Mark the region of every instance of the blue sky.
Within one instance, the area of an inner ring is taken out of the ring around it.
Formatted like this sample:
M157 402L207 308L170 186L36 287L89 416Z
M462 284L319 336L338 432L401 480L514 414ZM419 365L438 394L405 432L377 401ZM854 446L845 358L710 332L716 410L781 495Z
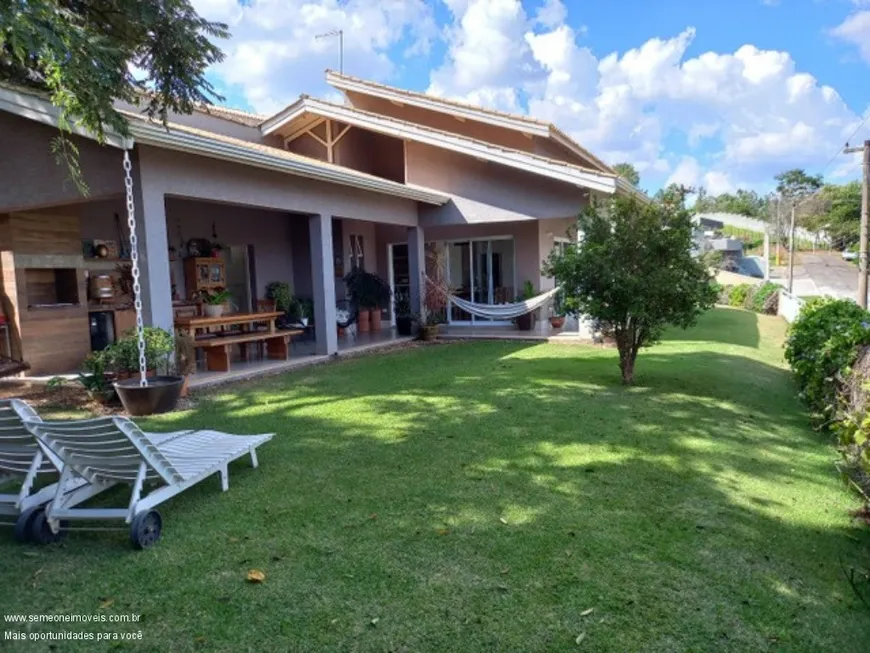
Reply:
M843 156L827 164L870 107L870 85L862 82L870 72L870 0L694 0L598 2L583 0L277 0L193 0L202 15L227 22L234 37L223 45L228 58L209 73L226 97L226 104L269 114L292 101L301 93L341 100L323 81L323 69L338 67L337 42L312 38L316 34L339 28L345 30L345 71L357 76L551 120L609 162L630 161L641 171L642 186L652 190L672 181L705 186L715 194L740 187L767 190L776 171L801 166L839 183L858 175L857 160ZM870 138L870 126L865 126L855 139Z

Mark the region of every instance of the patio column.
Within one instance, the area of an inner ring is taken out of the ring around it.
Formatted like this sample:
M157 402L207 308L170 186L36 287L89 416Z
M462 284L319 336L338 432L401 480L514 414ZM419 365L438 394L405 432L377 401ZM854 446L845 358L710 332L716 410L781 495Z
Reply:
M163 190L154 180L150 179L147 164L143 165L141 158L137 156L133 165L135 212L137 224L140 276L140 283L142 291L143 313L144 322L174 333L174 322L171 293L171 282L165 201Z
M409 277L411 310L415 313L420 314L422 309L425 295L425 241L423 228L418 226L408 228L407 240L408 246Z
M315 334L316 340L315 350L317 355L332 355L338 352L336 320L335 284L333 262L333 252L332 219L330 215L319 214L309 217L309 225Z

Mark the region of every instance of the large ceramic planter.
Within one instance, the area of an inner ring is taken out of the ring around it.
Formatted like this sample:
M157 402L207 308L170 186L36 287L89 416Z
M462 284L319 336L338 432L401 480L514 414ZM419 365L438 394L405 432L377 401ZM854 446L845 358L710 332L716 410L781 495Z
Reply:
M534 316L533 311L520 316L516 318L516 324L518 329L522 331L531 331L533 327L534 320Z
M370 326L372 332L377 332L381 330L382 326L382 315L380 309L375 309L370 312Z
M225 304L204 304L204 313L206 317L214 318L222 316L224 312L225 308Z
M439 331L439 325L421 325L419 330L419 334L420 340L425 341L431 341L436 339L438 335Z
M565 316L553 316L549 318L549 320L552 328L556 329L560 329L564 326L565 320Z
M401 336L409 336L413 335L413 323L414 321L412 317L396 317L396 326L397 334Z
M360 309L358 312L357 327L358 333L365 333L369 332L370 328L370 311L367 309Z
M157 376L148 378L146 386L140 386L140 378L136 377L116 382L114 387L127 413L133 416L143 416L169 412L175 409L179 400L184 382L184 376Z

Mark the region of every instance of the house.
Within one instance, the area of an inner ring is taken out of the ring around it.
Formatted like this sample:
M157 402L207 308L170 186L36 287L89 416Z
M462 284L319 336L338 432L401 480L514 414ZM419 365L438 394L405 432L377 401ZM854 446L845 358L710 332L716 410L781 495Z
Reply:
M455 293L479 303L512 302L527 280L538 290L553 288L553 280L541 275L541 262L566 239L575 214L593 197L638 192L602 161L549 122L437 98L327 71L327 82L344 95L344 104L304 96L272 116L261 116L220 107L203 107L188 115L171 115L168 128L148 121L131 106L118 106L129 120L132 137L128 142L110 133L102 145L78 128L73 135L89 194L83 197L51 153L51 143L57 134L57 112L42 95L20 88L0 85L0 250L7 314L13 333L13 354L26 357L37 374L74 370L93 345L94 314L114 314L115 331L130 323L130 308L98 300L100 277L122 274L127 236L123 150L130 148L146 322L172 330L176 312L189 301L197 269L223 274L239 310L254 310L269 281L287 281L295 294L313 302L316 353L333 354L344 344L336 330L336 299L344 297L343 275L355 265L380 274L397 291L410 292L414 307L420 306L422 277L428 250L441 258ZM452 306L447 313L451 326L473 325L482 321ZM188 263L192 253L205 260L200 268ZM392 323L392 310L384 310L385 328ZM221 252L199 251L217 243Z

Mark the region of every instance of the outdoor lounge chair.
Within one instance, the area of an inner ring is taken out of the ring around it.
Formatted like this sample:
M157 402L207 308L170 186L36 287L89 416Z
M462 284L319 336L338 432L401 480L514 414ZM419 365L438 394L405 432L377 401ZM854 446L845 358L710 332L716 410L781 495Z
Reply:
M253 466L257 466L256 447L270 440L273 434L239 436L208 430L179 432L162 436L143 432L135 423L125 417L103 417L94 419L59 421L24 420L25 425L37 437L45 452L51 451L58 457L63 467L58 489L45 509L44 516L48 528L56 534L60 529L62 520L85 520L122 519L130 525L130 538L135 548L151 547L160 538L163 519L154 507L215 473L220 473L223 491L228 490L228 464L250 453ZM126 508L74 507L83 501L81 494L102 490L117 483L132 485L130 500ZM77 490L63 492L59 488L74 479L84 479L87 483ZM155 482L157 486L143 496L146 482Z
M0 494L0 515L15 517L14 534L19 543L34 539L57 539L53 533L35 533L43 506L57 494L59 483L53 482L36 489L38 478L59 475L63 466L59 459L50 451L43 450L33 435L24 424L24 420L40 421L39 416L29 404L19 399L0 399L0 483L20 481L19 492ZM80 478L70 478L66 485L64 492L81 489L87 482ZM99 489L91 488L80 492L83 500L94 495Z

